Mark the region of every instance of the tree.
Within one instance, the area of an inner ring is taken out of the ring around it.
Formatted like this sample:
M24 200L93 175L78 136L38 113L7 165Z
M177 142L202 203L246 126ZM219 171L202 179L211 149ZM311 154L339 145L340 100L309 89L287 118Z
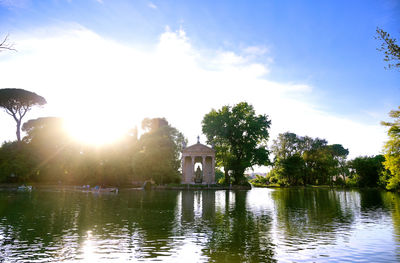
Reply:
M288 132L281 134L278 135L277 139L273 140L273 144L271 148L276 160L279 159L284 159L295 154L299 152L300 148L300 139L296 134Z
M235 184L241 184L246 182L244 175L245 170L255 165L264 165L269 164L269 152L267 149L267 141L269 137L269 130L271 123L267 115L256 115L254 108L246 102L242 102L232 106L223 106L219 111L213 110L204 116L202 123L202 130L207 138L207 143L215 146L217 163L224 167L226 179L225 183L229 183L229 172L232 172Z
M286 158L282 159L278 159L275 163L274 168L275 166L275 172L278 176L279 181L283 185L299 185L302 181L304 184L305 167L304 160L298 153L291 155Z
M274 155L274 165L269 177L276 179L281 184L287 185L310 184L321 184L328 183L332 184L335 178L337 179L339 175L345 174L345 170L346 158L349 152L342 145L338 144L329 145L325 139L313 138L306 136L303 137L289 132L278 135L271 148Z
M182 149L182 145L185 140L183 134L173 127L169 125L167 121L163 118L157 118L151 119L145 118L142 123L142 126L147 132L141 136L137 144L136 154L134 155L132 165L133 173L136 179L140 181L149 180L153 180L158 184L162 184L176 182L180 181L179 169L181 164L180 157Z
M387 184L388 182L387 188L391 190L400 189L400 107L399 105L398 110L394 110L390 111L389 116L395 120L392 122L381 122L382 125L389 127L388 132L389 139L386 143L384 147L384 155L385 159L384 164L386 169L390 171L390 175Z
M377 36L376 38L381 40L382 41L381 46L378 50L384 52L385 56L384 61L388 62L388 69L395 68L396 68L400 70L400 46L396 43L396 39L391 37L389 33L386 32L379 28L377 28L376 33L377 31Z
M358 182L359 186L366 187L364 186L371 187L378 186L379 181L379 177L380 177L384 169L383 162L385 158L381 155L378 155L369 157L368 156L362 157L358 157L353 160L349 161L349 167L351 168L353 175L357 177L359 181Z
M22 126L22 131L24 131L28 134L22 139L26 142L29 143L33 142L42 145L46 143L55 146L57 144L61 144L65 143L65 142L68 137L67 133L64 127L64 119L57 117L41 117L36 119L32 119L26 122Z
M5 142L0 148L0 182L10 183L23 182L29 181L34 172L36 165L35 155L32 152L30 147L26 143L19 141L12 142Z
M21 140L20 132L22 119L31 108L36 105L43 105L47 103L45 99L33 92L28 91L23 89L0 89L0 107L4 108L7 114L11 115L13 117L17 124L16 136L18 141L22 141Z

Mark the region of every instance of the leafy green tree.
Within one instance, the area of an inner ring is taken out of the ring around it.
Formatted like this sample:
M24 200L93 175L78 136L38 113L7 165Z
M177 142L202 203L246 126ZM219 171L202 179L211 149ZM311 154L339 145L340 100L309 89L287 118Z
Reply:
M307 171L306 182L308 184L315 184L319 185L332 183L330 179L332 176L333 169L335 164L331 154L329 150L326 145L325 145L318 148L310 150L305 152L303 156L306 164L306 173Z
M245 102L241 102L233 106L224 106L219 110L213 110L204 116L202 123L202 132L206 135L208 144L215 145L217 164L224 168L226 178L225 182L229 184L230 180L229 172L233 174L235 184L242 184L246 182L244 175L245 170L255 165L265 165L269 163L267 145L267 141L269 137L269 130L271 123L267 115L257 115L252 105Z
M136 153L133 158L132 168L133 170L134 178L141 181L148 180L153 180L158 184L162 184L176 182L180 182L180 175L179 171L180 167L180 156L182 149L182 145L185 140L183 134L173 127L169 125L167 121L163 118L156 118L154 119L146 119L142 121L142 126L147 132L141 136L138 142Z
M34 172L36 165L36 160L32 152L30 146L23 142L15 141L13 142L6 142L1 146L0 151L0 182L12 183L21 182L26 182L30 180Z
M304 152L303 157L305 161L308 170L308 174L307 179L311 179L309 183L318 184L328 184L333 185L335 179L346 174L346 159L349 152L342 145L338 144L328 145L326 140L322 140L317 138L313 147L309 150Z
M28 143L44 144L45 143L56 144L64 143L65 139L69 137L64 127L64 119L57 117L41 117L36 119L32 119L26 122L22 126L22 131L26 132L27 135L22 139Z
M215 181L218 183L222 182L223 180L224 182L224 172L217 168L216 170L215 168Z
M282 133L278 135L277 139L273 140L273 144L271 147L273 153L275 157L275 159L284 159L295 154L300 153L301 145L300 147L301 140L295 133L285 132L287 133Z
M230 107L224 107L218 111L213 110L203 118L203 133L205 133L204 129L205 123L204 125L205 120L208 123L206 128L216 133L215 139L206 141L209 143L212 143L216 152L216 167L224 167L224 173L225 179L223 180L225 184L230 184L230 179L229 172L231 161L234 159L230 150L231 148L228 138L227 139L228 133L228 126L227 126L230 121Z
M255 178L249 180L252 185L257 186L264 186L269 184L270 182L268 180L267 176L257 175L259 174L255 175Z
M388 115L395 120L392 122L382 122L381 124L389 128L387 134L388 132L389 139L386 143L384 147L384 153L385 159L384 164L386 169L390 171L387 188L390 190L400 189L400 107L399 105L398 110L392 110Z
M35 175L33 179L40 181L64 181L66 175L74 168L75 162L74 163L75 156L79 155L79 149L75 143L74 143L64 127L64 119L57 117L40 117L42 118L33 119L28 121L23 124L22 129L27 134L23 139L30 147L37 161L37 165L35 168Z
M347 161L346 160L349 153L349 150L344 148L341 144L334 144L328 146L333 158L337 162L336 166L336 170L335 175L337 180L340 175L343 181L345 178L348 173Z
M17 123L17 128L16 132L17 140L20 141L21 139L20 132L22 121L22 119L31 108L36 105L43 105L47 103L45 99L35 93L26 90L20 89L0 89L0 107L4 108L7 114L11 115Z
M304 160L298 153L294 153L296 154L291 155L286 158L281 159L277 159L275 166L276 171L280 184L285 185L298 185L304 181L304 175L305 169L304 171L305 165Z
M395 68L399 69L400 71L400 47L397 43L396 39L391 37L390 34L379 28L377 28L376 33L377 31L377 36L376 38L382 41L381 46L381 47L377 49L384 52L385 56L384 61L388 62L388 69Z
M326 140L318 138L313 138L306 136L302 137L290 132L286 132L278 135L271 148L274 155L274 166L270 176L279 182L278 183L285 185L312 184L333 184L334 178L337 179L339 175L344 175L346 168L346 159L349 151L339 144L329 145Z
M358 185L362 187L373 187L378 186L379 182L379 178L384 170L384 166L383 164L384 160L384 156L379 155L368 157L369 156L362 157L358 157L353 160L349 161L349 166L352 172L352 177L358 178Z

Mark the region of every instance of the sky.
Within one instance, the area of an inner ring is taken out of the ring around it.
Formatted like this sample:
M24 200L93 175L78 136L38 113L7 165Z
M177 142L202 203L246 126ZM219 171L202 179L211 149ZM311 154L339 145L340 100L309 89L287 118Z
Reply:
M47 116L58 116L66 118L70 132L83 141L98 143L113 139L139 124L144 117L164 117L187 137L191 145L199 134L205 142L205 136L201 134L201 120L211 110L245 101L254 106L257 114L267 114L272 122L270 133L270 143L280 133L288 131L301 135L327 139L330 144L338 143L349 149L351 157L380 154L386 138L386 131L379 121L388 120L388 112L400 105L400 71L386 70L382 52L376 51L381 43L375 37L378 26L400 40L400 2L396 0L330 1L208 1L40 0L0 0L0 37L8 36L16 51L0 52L0 88L20 88L32 91L46 98L47 104L28 113L24 120ZM15 121L4 112L0 112L0 141L15 140Z

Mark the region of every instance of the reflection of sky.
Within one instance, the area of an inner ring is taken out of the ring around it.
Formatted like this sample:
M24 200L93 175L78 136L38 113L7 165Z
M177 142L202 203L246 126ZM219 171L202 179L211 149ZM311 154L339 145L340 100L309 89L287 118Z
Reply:
M129 202L148 203L147 210L136 204L119 220L116 214L108 220L101 221L83 216L84 212L77 204L68 212L72 215L71 224L64 222L62 235L46 243L43 237L37 236L30 240L21 231L33 232L37 231L22 220L11 225L10 221L6 221L0 208L0 257L29 261L33 259L39 262L54 259L69 262L81 261L88 262L152 261L175 262L204 262L224 259L223 253L245 253L249 255L232 255L232 262L249 260L252 254L271 252L274 259L284 262L331 262L396 262L399 258L400 244L395 227L392 209L400 204L388 205L374 199L370 203L357 191L340 191L322 190L317 194L311 196L328 199L325 204L319 199L306 199L303 206L289 202L288 195L278 195L283 189L254 189L248 192L222 191L181 191L176 195L170 195L173 206L167 207L153 205L160 196L147 196L138 194ZM107 201L119 201L112 204L124 203L130 197L123 194L113 196L99 196L95 202L104 206ZM387 193L379 193L366 198L385 196L392 203L392 196ZM161 224L142 224L153 219ZM128 209L123 206L115 210ZM171 212L171 218L164 215ZM155 227L150 232L148 227ZM87 226L81 223L87 221Z
M252 212L256 214L264 213L267 211L272 213L275 209L273 199L271 198L271 194L274 190L266 188L256 188L254 189L248 193L247 198L247 206L252 209L251 210Z
M327 226L321 225L319 231L310 231L308 224L299 223L301 229L293 235L286 233L285 225L279 225L283 222L278 222L278 217L274 218L274 226L272 232L274 245L276 243L275 257L283 262L358 262L397 262L398 258L398 250L400 244L395 241L394 234L393 223L389 213L382 210L382 208L372 209L364 213L360 211L360 193L353 191L334 191L336 199L341 205L340 209L345 213L351 212L352 221L345 224L339 220L334 221L331 225ZM308 211L303 211L306 216Z

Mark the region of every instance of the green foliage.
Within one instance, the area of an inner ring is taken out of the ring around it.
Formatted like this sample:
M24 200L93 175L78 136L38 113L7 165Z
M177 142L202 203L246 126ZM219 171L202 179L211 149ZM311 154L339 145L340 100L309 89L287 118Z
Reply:
M17 123L17 129L16 133L18 142L21 140L20 133L21 123L22 119L31 108L36 105L43 105L47 103L45 99L35 93L26 90L20 89L0 89L0 107L4 108L7 114L11 115Z
M392 190L400 189L400 107L399 105L398 110L392 110L388 115L395 120L392 122L382 122L381 124L387 127L389 127L388 132L389 139L386 143L384 147L384 153L385 160L384 164L386 169L390 171L390 175L387 180L387 189Z
M204 116L202 123L202 130L207 138L207 143L214 145L216 152L216 163L219 167L223 167L225 171L225 183L230 183L230 173L233 177L233 184L246 184L246 179L243 172L254 165L265 165L269 163L267 145L267 141L269 137L269 130L271 123L267 115L256 115L254 108L246 102L242 102L233 106L224 106L219 110L213 110Z
M256 175L254 179L249 180L250 183L254 186L258 187L262 186L266 186L269 185L269 181L267 176L257 175Z
M19 142L5 143L0 149L0 182L20 182L31 181L51 183L100 185L117 185L153 179L156 183L175 182L180 182L179 170L181 146L184 139L182 134L175 129L169 126L164 118L158 123L166 123L166 125L152 125L138 142L136 129L131 131L118 141L112 144L100 146L94 146L81 144L73 140L66 132L64 128L64 122L61 118L51 117L46 117L28 121L23 126L23 130L28 134Z
M390 190L395 190L400 188L400 181L399 177L393 177L388 180L388 184L386 186L387 189Z
M273 142L272 151L275 155L273 168L270 174L270 179L281 185L298 185L315 184L319 185L336 183L337 179L346 173L346 159L349 152L341 144L328 145L326 140L317 138L312 138L307 136L302 137L289 132L278 135L278 138Z
M33 175L35 171L35 161L33 156L29 147L26 143L22 142L14 141L16 142L5 142L0 149L0 182L9 182L13 183L18 182L25 182L29 180Z
M358 157L351 161L349 161L349 167L351 170L351 174L354 175L351 182L350 186L354 186L353 184L363 187L377 187L380 183L380 178L384 169L383 163L385 159L382 155L378 155L371 157L366 156L364 157Z
M224 171L223 173L220 169L216 168L215 171L215 181L218 182L222 179L224 179Z
M157 119L145 119L141 126L149 131L142 135L138 142L136 153L133 157L132 169L135 178L142 181L149 180L154 180L156 184L179 183L180 181L180 174L178 171L180 167L180 154L182 149L182 145L185 140L183 134L176 129L169 125L165 119L155 118Z
M400 48L395 38L392 38L389 33L386 32L379 28L377 28L376 33L377 31L377 36L376 38L382 41L381 46L378 50L383 51L385 55L384 60L386 62L388 62L388 69L395 68L400 69Z
M297 185L304 182L304 175L305 163L303 158L298 154L294 154L284 159L278 159L275 165L278 167L277 171L279 175L278 177L280 180L282 184L295 185ZM286 180L283 180L283 177L286 177Z
M354 174L350 176L345 179L345 185L348 187L357 187L359 186L360 178L358 175L359 174Z

